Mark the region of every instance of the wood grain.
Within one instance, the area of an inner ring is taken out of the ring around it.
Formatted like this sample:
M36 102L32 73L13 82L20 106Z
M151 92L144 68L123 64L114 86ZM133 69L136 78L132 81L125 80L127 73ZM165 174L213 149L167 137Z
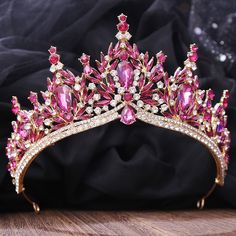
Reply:
M46 235L87 235L91 236L100 235L108 236L127 235L143 235L147 236L152 235L159 235L172 236L177 235L181 236L192 235L228 235L232 236L236 235L236 210L214 210L192 211L170 211L166 212L162 211L121 212L83 211L70 211L46 210L37 215L31 213L0 214L0 235L8 236L17 235L21 236Z

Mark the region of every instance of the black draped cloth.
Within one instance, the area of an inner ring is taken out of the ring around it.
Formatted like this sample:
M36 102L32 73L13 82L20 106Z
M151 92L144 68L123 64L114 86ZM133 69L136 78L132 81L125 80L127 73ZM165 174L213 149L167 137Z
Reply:
M136 42L141 52L149 51L153 55L161 49L168 57L165 68L171 75L177 66L182 66L190 43L196 42L200 49L198 67L201 87L205 89L211 87L216 93L216 101L220 98L223 89L230 89L230 104L227 110L228 118L228 126L232 136L229 168L224 187L218 187L207 202L207 207L236 207L236 62L236 27L236 4L234 0L220 1L195 0L191 1L157 0L125 0L90 0L86 1L66 0L31 1L4 0L0 2L0 160L0 211L26 210L31 208L25 200L16 194L6 167L8 161L5 152L6 141L12 130L10 122L16 118L11 112L11 96L16 95L24 108L31 109L30 103L27 99L30 91L46 91L46 78L50 75L47 49L52 45L57 46L63 61L71 70L81 72L81 68L77 59L84 52L91 55L92 60L98 59L100 51L106 52L110 41L115 41L117 17L122 12L127 15L132 37L131 42ZM111 123L68 138L45 150L32 164L25 178L26 191L37 200L41 206L81 209L160 209L195 208L197 200L207 192L214 182L215 170L215 163L208 150L201 144L186 136L139 122L126 126L116 121Z

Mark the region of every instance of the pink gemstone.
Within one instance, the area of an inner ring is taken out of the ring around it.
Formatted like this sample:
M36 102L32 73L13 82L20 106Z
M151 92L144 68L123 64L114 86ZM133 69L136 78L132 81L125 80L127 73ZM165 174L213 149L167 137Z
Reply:
M131 64L127 61L123 61L119 63L117 68L117 72L118 74L119 80L122 86L125 87L125 88L127 91L132 84L133 82L133 69Z
M83 70L85 74L90 74L92 72L92 68L88 65L85 65Z
M52 54L51 56L50 54L49 60L51 64L57 64L60 58L60 56L56 54Z
M30 92L29 101L30 99L31 103L36 103L38 101L37 94L38 93Z
M127 60L128 59L128 55L127 51L121 51L120 55L120 59L123 60Z
M207 112L204 114L204 120L210 122L212 117L211 113Z
M136 121L135 113L132 107L128 105L126 105L123 109L121 114L121 118L120 121L125 124L128 125L130 125Z
M167 56L161 52L159 52L158 54L157 52L156 58L157 56L158 63L163 64L165 61Z
M131 93L125 93L124 96L124 100L127 101L127 102L132 100L133 96Z
M21 137L26 138L28 135L28 131L26 130L22 127L19 129L19 133Z
M214 99L215 95L213 91L213 90L210 89L208 92L208 96L212 101Z
M11 101L12 103L12 111L15 115L16 114L20 111L20 105L19 105L17 97L13 96Z
M52 46L51 46L49 50L48 50L50 54L52 54L56 53L56 47Z
M227 108L228 104L228 97L225 97L223 100L223 107L226 108Z
M84 64L88 63L89 61L89 56L83 53L81 57L80 58L81 63Z
M198 56L196 52L192 52L190 56L189 55L189 60L192 62L196 62L198 58Z
M122 22L117 25L117 29L122 32L124 32L128 30L129 26L126 22Z
M183 84L180 88L178 95L179 103L181 109L183 110L187 109L190 105L191 104L193 103L193 91L191 86L189 85Z
M195 52L199 49L198 48L196 44L192 44L191 47L191 51Z
M127 17L126 15L122 14L118 16L118 19L123 22L126 21Z
M70 111L72 103L72 98L71 91L70 87L66 85L61 85L63 86L58 86L56 89L56 94L58 103L60 107L63 111Z

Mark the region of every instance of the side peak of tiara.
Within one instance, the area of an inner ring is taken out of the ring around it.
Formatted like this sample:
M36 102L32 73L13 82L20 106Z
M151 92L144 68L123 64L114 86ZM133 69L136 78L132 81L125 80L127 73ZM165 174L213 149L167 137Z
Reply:
M104 119L103 114L107 114L111 111L119 112L117 117L126 125L130 125L138 119L142 119L142 113L148 119L152 117L157 117L164 122L165 127L171 129L171 125L165 123L166 119L175 125L175 130L180 131L187 125L194 138L198 139L198 134L207 136L210 140L205 143L217 147L222 158L221 163L223 170L227 169L230 137L227 127L227 117L224 112L228 105L229 93L226 89L218 103L213 104L214 93L211 89L205 90L199 89L199 79L194 73L198 57L196 44L191 44L183 68L177 68L174 74L169 76L163 65L167 56L162 52L158 52L154 57L150 57L148 52L140 53L136 44L131 45L128 40L132 37L128 30L127 16L121 14L117 26L118 32L115 37L119 40L115 45L111 43L106 54L101 53L100 60L96 62L96 69L90 65L90 55L83 54L79 59L83 67L82 75L74 75L70 70L65 69L56 48L52 46L49 50L49 60L51 64L50 70L53 74L52 78L47 78L47 90L41 93L44 102L39 101L37 93L30 92L29 99L33 106L32 110L22 110L16 96L12 97L12 112L17 116L17 120L12 122L13 131L8 141L6 150L9 161L8 167L14 183L28 163L24 158L29 150L34 150L33 155L37 154L37 150L33 149L35 144L47 136L78 121L82 123L92 119ZM23 191L19 189L19 182L16 187L18 192Z

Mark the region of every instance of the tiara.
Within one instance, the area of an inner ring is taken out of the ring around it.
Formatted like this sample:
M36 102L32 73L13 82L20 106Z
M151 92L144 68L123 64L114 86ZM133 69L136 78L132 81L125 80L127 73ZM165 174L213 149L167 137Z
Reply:
M47 79L47 90L41 93L43 102L39 102L37 93L31 92L28 98L33 106L33 110L23 110L15 96L12 99L12 112L17 116L17 120L12 122L13 132L8 140L6 150L9 161L8 166L17 194L22 193L28 201L32 204L35 211L39 212L39 206L26 195L23 182L25 174L33 161L42 150L58 141L67 137L108 123L118 119L126 125L130 125L139 120L152 125L181 133L193 138L207 147L215 161L216 167L216 175L213 186L207 194L198 201L197 206L203 208L205 200L217 185L223 185L228 163L228 151L230 143L230 134L226 127L227 119L225 111L228 104L229 92L225 89L219 102L213 105L214 92L210 89L206 90L199 89L198 76L193 74L196 69L197 53L197 45L191 44L183 68L177 68L173 76L169 76L163 67L166 57L162 52L156 53L156 60L147 53L140 53L136 44L130 45L129 40L132 35L128 32L129 26L126 21L127 17L122 13L118 18L119 22L117 26L118 32L116 36L118 42L114 45L110 44L107 54L101 53L100 61L96 61L96 69L90 65L90 56L83 54L79 59L83 67L82 75L77 76L63 66L56 48L52 46L49 50L49 60L51 64L50 70L54 76Z

